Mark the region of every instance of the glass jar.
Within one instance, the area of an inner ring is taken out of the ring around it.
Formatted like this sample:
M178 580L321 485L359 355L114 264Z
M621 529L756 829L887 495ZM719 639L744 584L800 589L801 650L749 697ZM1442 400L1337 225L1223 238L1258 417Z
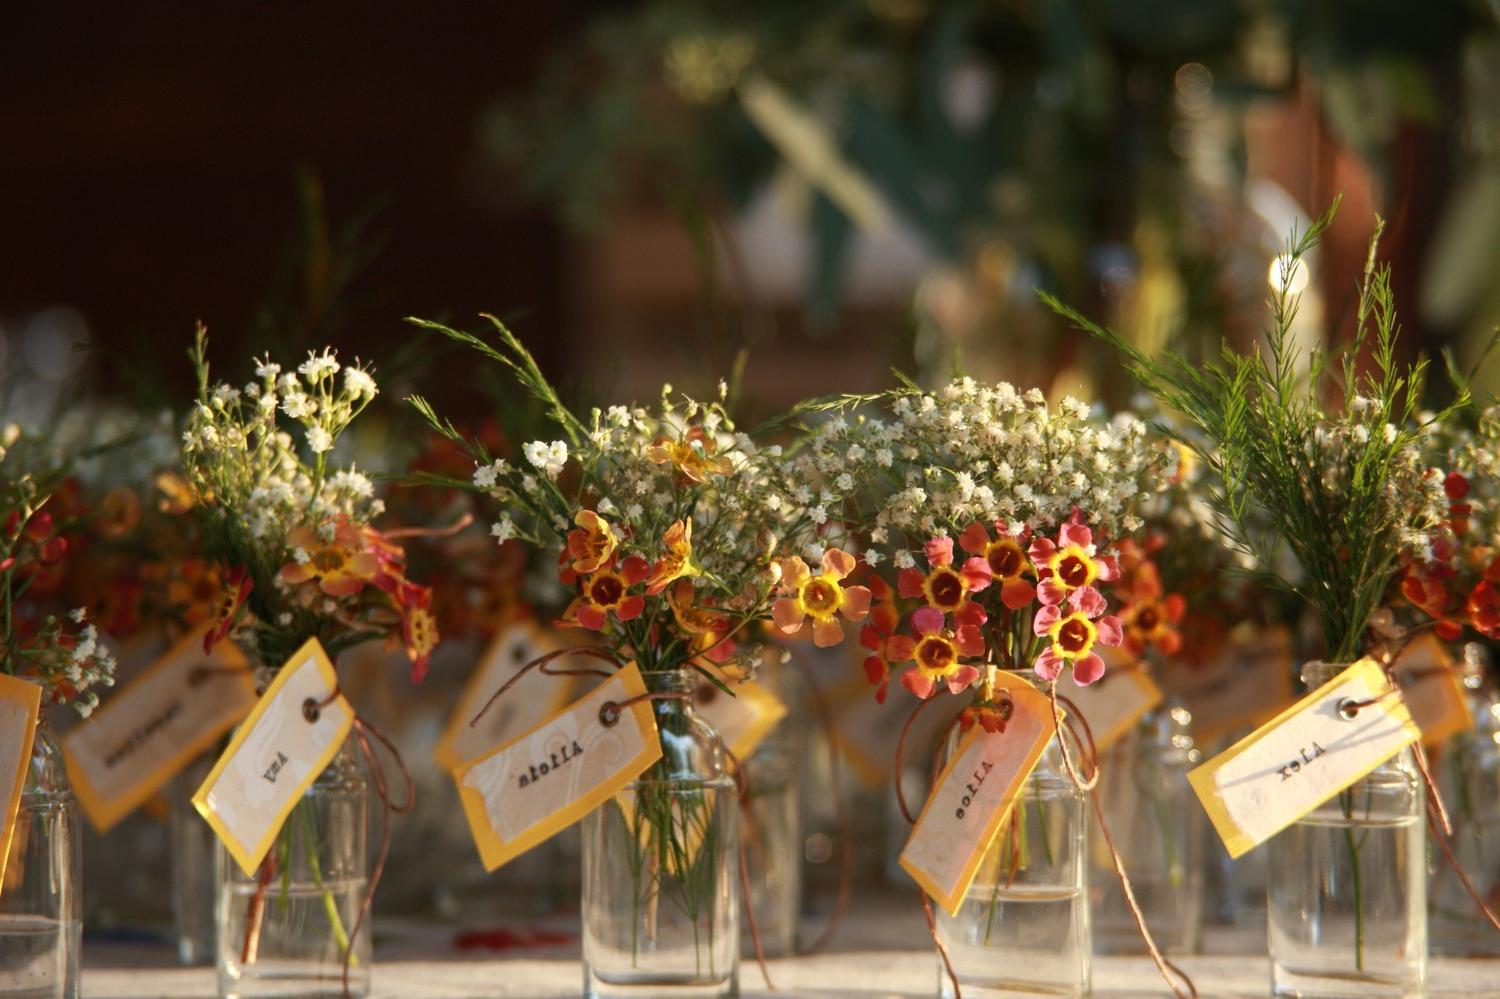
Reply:
M191 797L207 777L220 754L204 753L188 765L168 786L169 810L168 832L172 922L179 963L186 965L207 965L214 962L215 858L217 837L191 803Z
M1128 871L1136 901L1158 945L1168 953L1191 954L1200 949L1204 874L1200 858L1202 813L1185 775L1201 758L1190 733L1192 715L1179 704L1166 703L1147 713L1138 724L1103 755L1097 794L1114 843ZM1145 953L1146 948L1101 835L1096 828L1091 850L1093 934L1096 952L1108 954Z
M1413 754L1405 749L1271 839L1267 845L1268 881L1267 923L1273 993L1278 996L1411 996L1423 993L1427 951L1424 796ZM1347 667L1312 661L1303 667L1302 680L1309 692L1325 684Z
M1066 772L1055 738L1048 745L986 853L956 917L934 905L938 938L947 950L965 999L990 999L1019 995L1085 996L1090 992L1092 940L1088 893L1089 807L1085 796ZM940 956L938 961L939 995L953 999L952 985ZM1030 670L1019 673L1040 690L1046 687ZM945 748L945 756L957 748L959 737L955 731Z
M342 996L345 954L353 952L348 964L349 995L368 995L371 977L371 919L367 914L353 940L349 939L368 891L367 824L369 788L350 738L294 807L254 876L247 877L220 843L215 852L215 877L218 887L215 908L219 996L228 998Z
M29 768L24 782L0 896L0 997L34 997L38 999L74 999L80 994L79 961L81 942L80 900L82 876L78 806L67 777L63 756L43 715L35 732Z
M1441 750L1433 753L1432 768L1453 827L1452 845L1454 856L1473 880L1478 893L1490 903L1500 894L1500 703L1485 673L1490 658L1487 648L1472 642L1464 650L1463 678L1474 720L1474 728L1454 736ZM1500 956L1500 936L1481 914L1439 849L1429 849L1430 880L1428 885L1429 929L1432 953L1468 956Z
M737 790L718 734L694 712L691 700L652 701L663 757L618 795L589 814L582 822L582 952L586 996L594 999L682 997L696 999L738 996L740 928L739 808ZM652 693L690 696L697 684L689 671L644 672L645 687Z
M801 812L797 774L797 755L789 735L793 728L784 721L777 732L763 742L744 765L748 792L741 804L741 835L743 839L749 890L748 904L755 917L754 932L759 935L762 952L768 957L788 955L796 949L801 897ZM742 954L753 958L755 945L749 921L744 919Z

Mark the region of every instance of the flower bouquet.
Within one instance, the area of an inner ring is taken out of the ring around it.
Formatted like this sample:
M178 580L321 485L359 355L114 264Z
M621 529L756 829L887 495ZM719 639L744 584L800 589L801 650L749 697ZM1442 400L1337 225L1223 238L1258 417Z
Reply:
M1236 551L1253 561L1261 578L1302 598L1320 622L1326 660L1305 664L1302 678L1310 690L1323 686L1367 649L1369 624L1405 562L1427 562L1449 513L1441 475L1432 475L1420 455L1425 427L1449 415L1420 412L1426 365L1402 366L1396 360L1397 327L1388 267L1377 267L1373 239L1358 306L1355 341L1331 360L1298 345L1290 332L1298 303L1296 274L1333 216L1332 209L1289 245L1273 277L1268 348L1244 355L1229 348L1201 367L1173 353L1153 358L1052 299L1053 308L1121 351L1129 368L1162 404L1179 413L1201 435L1182 439L1224 484L1212 498L1219 529ZM1412 752L1403 751L1269 841L1268 923L1274 989L1279 996L1322 990L1347 992L1354 982L1421 991L1426 953L1423 789Z
M1004 733L1013 705L998 678L1007 672L1056 697L1055 682L1066 670L1080 686L1096 683L1106 672L1102 650L1124 642L1124 627L1105 594L1122 572L1112 541L1141 527L1137 510L1163 457L1149 440L1144 423L1126 413L1105 421L1071 398L1051 407L1041 393L959 379L932 393L908 387L878 396L827 400L812 407L834 414L812 430L791 463L801 476L818 482L831 516L818 543L858 549L870 571L871 609L860 634L867 676L882 700L895 671L901 687L924 702L942 692L967 698L955 724L960 734L977 725L990 733ZM946 996L960 987L1042 989L1080 995L1089 988L1091 947L1087 890L1087 809L1082 780L1059 735L1042 756L989 848L956 914L938 914L934 932L950 969L942 984ZM807 582L794 564L781 572L794 613L776 614L783 631L798 626L803 611L831 636L837 577L848 569L835 558Z
M516 539L555 558L557 575L573 596L556 623L593 634L593 654L617 666L634 663L643 675L660 738L662 757L624 791L585 818L583 908L587 995L737 995L739 878L737 796L723 744L693 709L692 694L702 678L733 695L715 664L724 663L772 616L785 623L795 611L777 595L801 592L814 613L861 617L868 593L841 584L855 560L829 551L817 576L800 561L781 562L778 556L801 548L830 510L786 465L779 449L737 429L727 410L727 385L709 402L678 395L666 385L655 408L615 405L580 417L565 406L520 341L493 319L499 347L470 334L419 321L507 366L545 408L561 437L525 443L519 463L494 458L480 443L466 440L423 399L412 400L435 428L469 447L476 463L472 484L491 499L499 512L490 531L500 545Z
M50 510L52 493L64 480L60 461L40 440L11 425L0 434L0 582L4 603L0 632L4 674L39 686L41 705L70 704L85 718L98 704L98 689L114 683L115 659L83 607L60 613L38 598L71 555L63 530L68 525ZM30 980L50 994L72 997L79 994L79 952L81 941L80 858L78 810L59 749L42 714L37 720L11 835L0 888L0 945L16 952L24 948ZM5 705L8 724L29 725L9 691ZM20 733L10 732L6 738L22 739Z
M205 336L200 329L193 353L200 390L182 444L183 470L203 532L203 551L226 583L204 639L206 647L232 639L255 664L262 688L303 643L315 638L331 657L367 641L380 639L410 656L412 682L421 681L437 639L429 590L407 578L401 530L383 531L373 525L385 508L368 476L333 459L340 436L377 395L376 381L362 365L343 365L331 350L312 354L293 371L269 360L256 361L255 379L241 386L210 382ZM366 916L381 864L371 876L365 856L368 785L355 758L352 738L313 782L284 822L254 876L247 877L221 848L218 855L218 968L221 992L242 994L295 986L301 994L339 994L339 964L344 965L344 990L364 994L369 989L370 933ZM406 810L388 799L383 777L375 781L388 810Z

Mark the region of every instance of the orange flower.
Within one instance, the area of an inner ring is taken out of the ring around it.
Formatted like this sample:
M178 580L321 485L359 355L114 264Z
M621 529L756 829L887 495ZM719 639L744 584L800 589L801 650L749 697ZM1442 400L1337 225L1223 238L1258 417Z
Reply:
M630 588L642 582L649 573L649 565L639 556L629 556L620 563L617 570L612 562L583 578L579 595L564 613L562 621L567 624L575 624L593 630L603 630L611 616L622 623L633 620L643 612L645 604L644 595L630 593Z
M963 709L960 713L958 720L961 733L967 733L976 723L987 732L993 734L1003 733L1014 708L1008 701L995 704L977 704Z
M946 616L937 608L923 607L912 613L911 623L916 639L906 635L894 635L887 644L886 655L891 662L915 661L915 667L901 674L901 683L914 695L924 700L935 694L939 682L946 683L951 693L960 694L981 675L975 665L962 662L962 658L979 658L985 654L985 642L979 626L985 618L978 604L968 603L955 616L956 629L945 628Z
M931 570L926 574L913 567L900 570L897 581L899 594L904 598L923 598L929 606L945 613L958 611L968 600L969 594L983 590L990 584L992 576L990 567L983 558L976 556L965 561L961 567L953 566L953 540L948 537L937 537L925 542L925 553Z
M574 522L578 528L567 535L567 553L573 559L572 568L578 573L592 573L611 560L618 546L619 540L611 525L594 511L582 510L575 515Z
M204 643L205 653L211 652L214 646L228 636L253 588L253 580L244 566L236 566L229 569L225 575L224 586L214 606L211 629L205 634Z
M875 688L876 703L885 703L891 666L886 656L886 647L899 622L899 613L896 607L894 593L884 579L877 576L871 579L872 605L866 622L860 631L859 643L871 652L862 663L867 679Z
M175 516L186 514L194 507L196 499L193 489L184 477L174 472L165 472L155 476L155 484L161 495L158 501L158 507L161 512Z
M959 537L960 544L965 551L983 560L994 580L1001 585L1001 600L1008 609L1017 610L1030 604L1036 597L1036 587L1023 575L1032 569L1024 548L1029 537L1029 529L1025 529L1018 535L1011 535L1005 521L995 521L997 536L993 541L983 524L977 522L969 526Z
M655 562L647 582L647 595L658 594L674 581L686 576L697 576L700 570L692 562L692 520L676 520L663 535L662 541L668 553Z
M306 527L297 527L289 533L288 539L296 557L280 569L280 577L293 585L316 580L323 594L334 597L350 596L359 592L367 583L374 582L382 567L379 556L365 548L359 528L344 519L335 522L332 538L326 541L315 531Z
M1124 632L1125 646L1132 652L1138 655L1153 646L1166 656L1176 655L1182 648L1182 637L1177 628L1186 611L1186 601L1181 594L1164 594L1156 562L1143 558L1128 571L1128 585L1119 615Z
M415 684L421 682L428 672L431 654L440 639L436 620L431 610L433 592L430 588L404 582L398 591L397 602L402 614L402 636L406 652L412 663L411 682Z
M709 606L695 603L695 589L688 579L680 579L668 592L667 601L679 626L690 636L690 645L695 657L702 655L712 662L721 663L732 658L737 644L727 637L734 626L729 616Z
M1118 646L1123 642L1123 630L1119 619L1114 616L1105 616L1093 621L1086 610L1075 610L1065 615L1058 604L1047 604L1037 613L1033 621L1033 630L1036 635L1048 638L1052 644L1041 653L1034 665L1037 675L1046 680L1055 680L1064 665L1071 663L1075 681L1080 685L1088 685L1100 678L1105 670L1104 660L1094 651L1095 645Z
M716 457L717 443L700 425L688 429L681 439L659 438L647 451L647 458L655 464L671 464L688 480L699 483L706 482L710 475L727 473L733 467L727 458Z
M841 583L858 564L853 556L837 548L831 548L824 552L821 562L822 573L813 576L801 557L794 556L781 561L781 584L783 596L772 607L774 624L785 634L793 634L801 629L807 617L813 618L813 641L819 648L838 645L845 635L838 619L839 614L851 621L861 621L869 611L871 591L865 586L845 586Z
M1091 529L1077 521L1076 517L1061 526L1056 543L1044 537L1035 539L1030 546L1029 555L1037 570L1039 581L1038 591L1043 605L1056 605L1068 599L1076 608L1082 601L1090 599L1089 593L1097 581L1113 581L1119 577L1119 566L1112 556L1097 556Z

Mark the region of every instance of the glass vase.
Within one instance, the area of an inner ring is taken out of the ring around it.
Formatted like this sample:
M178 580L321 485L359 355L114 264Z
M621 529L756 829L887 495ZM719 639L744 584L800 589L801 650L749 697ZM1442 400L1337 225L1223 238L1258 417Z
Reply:
M1190 954L1199 950L1203 912L1203 870L1200 858L1202 813L1185 775L1200 758L1190 734L1191 716L1182 706L1168 703L1153 710L1103 756L1097 793L1114 843L1130 877L1136 901L1158 945L1169 953ZM1096 953L1110 954L1146 953L1145 945L1128 904L1109 853L1097 828L1091 845L1093 934Z
M1089 865L1087 851L1091 818L1086 796L1067 774L1055 739L1050 742L982 860L979 870L955 917L934 904L938 940L945 946L966 999L988 999L1025 995L1086 996L1091 988L1091 921L1088 900ZM938 963L939 993L945 999L954 999L952 984L940 957ZM1041 690L1045 686L1028 670L1021 674ZM945 748L949 754L959 745L956 732Z
M1488 650L1474 642L1464 648L1463 680L1475 722L1473 728L1455 736L1431 758L1433 772L1453 826L1452 851L1480 894L1493 908L1500 891L1500 703L1484 672L1489 661ZM1463 956L1500 956L1500 936L1483 917L1438 847L1429 848L1430 879L1428 884L1429 930L1432 953Z
M741 826L749 888L748 905L755 918L754 932L759 936L763 954L768 957L791 954L796 948L801 894L801 812L794 744L780 733L792 729L785 723L761 745L746 763L747 793L741 804ZM743 954L753 959L755 943L748 919L742 927Z
M582 903L584 994L591 999L712 999L737 996L740 935L739 805L735 782L728 768L723 746L713 729L696 714L689 700L652 701L664 756L622 792L587 816L582 823ZM690 697L697 683L685 670L643 673L648 691Z
M1416 996L1423 992L1427 952L1424 796L1414 758L1408 749L1388 759L1366 776L1280 833L1267 844L1268 882L1267 926L1274 996ZM1331 680L1346 666L1312 661L1302 668L1302 681L1310 692Z
M36 731L0 893L0 996L9 999L73 999L80 994L79 957L81 942L80 898L82 874L78 807L66 775L62 753L43 718Z
M367 837L368 785L349 739L309 788L290 814L256 873L247 877L220 843L215 852L216 903L215 916L219 996L231 998L342 996L345 955L348 951L348 995L367 996L371 978L371 918L367 915L351 939L369 884Z
M216 892L215 867L216 835L191 804L191 797L211 771L218 753L206 753L193 761L168 786L169 809L168 832L172 922L179 963L186 965L207 965L214 962L214 917Z

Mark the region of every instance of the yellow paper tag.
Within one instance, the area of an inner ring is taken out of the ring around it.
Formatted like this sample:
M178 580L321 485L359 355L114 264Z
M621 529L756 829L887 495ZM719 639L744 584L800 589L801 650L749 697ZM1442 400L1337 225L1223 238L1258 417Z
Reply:
M605 725L600 710L609 702L618 704L646 693L639 670L633 662L568 707L519 737L452 771L461 801L484 866L491 871L573 824L634 780L663 755L650 703L643 700L615 713L615 724Z
M471 727L470 723L490 699L521 667L561 647L556 638L537 627L533 622L523 620L503 630L493 639L470 677L432 754L441 767L449 771L482 755L528 729L535 719L559 712L568 702L577 686L576 677L538 675L518 682ZM553 662L559 669L586 667L601 669L606 665L588 656L561 657Z
M1088 724L1096 748L1101 754L1127 733L1138 720L1163 700L1163 693L1146 671L1114 650L1107 650L1109 666L1101 679L1087 686L1080 686L1073 679L1070 669L1056 680L1057 694L1071 701Z
M315 709L339 688L332 662L316 639L310 639L285 663L191 800L247 876L253 876L281 827L306 790L331 762L352 728L355 712L342 695Z
M69 778L89 820L102 833L139 807L252 710L257 699L250 664L231 642L219 642L211 653L204 654L201 635L189 635L117 693L87 723L73 728L62 742Z
M726 694L706 678L700 677L695 692L695 709L717 732L725 745L737 760L745 761L786 715L788 709L768 688L754 680L734 681L721 677L733 692L733 696Z
M1402 690L1405 703L1413 719L1421 730L1424 746L1439 746L1455 735L1473 727L1474 719L1465 690L1452 658L1443 643L1434 635L1426 633L1408 645L1392 665L1392 670Z
M1420 738L1420 732L1400 698L1389 697L1362 708L1350 719L1340 711L1347 703L1369 700L1387 693L1391 688L1378 662L1364 658L1222 753L1188 773L1188 778L1231 856L1236 858L1283 830Z
M0 884L4 883L5 868L10 855L21 797L30 763L34 739L39 717L42 688L37 684L5 674L0 674L0 804L4 805L3 822L0 826Z
M1214 657L1198 665L1172 659L1154 670L1159 686L1180 698L1192 715L1192 733L1196 739L1205 742L1239 729L1259 725L1279 713L1295 700L1292 684L1292 658L1290 634L1284 629L1272 629L1237 639L1231 638Z
M1015 707L1003 733L990 734L977 724L962 741L939 777L900 856L900 864L949 914L956 914L995 835L1056 729L1049 698L1022 680L1000 672L996 686L1008 692Z

